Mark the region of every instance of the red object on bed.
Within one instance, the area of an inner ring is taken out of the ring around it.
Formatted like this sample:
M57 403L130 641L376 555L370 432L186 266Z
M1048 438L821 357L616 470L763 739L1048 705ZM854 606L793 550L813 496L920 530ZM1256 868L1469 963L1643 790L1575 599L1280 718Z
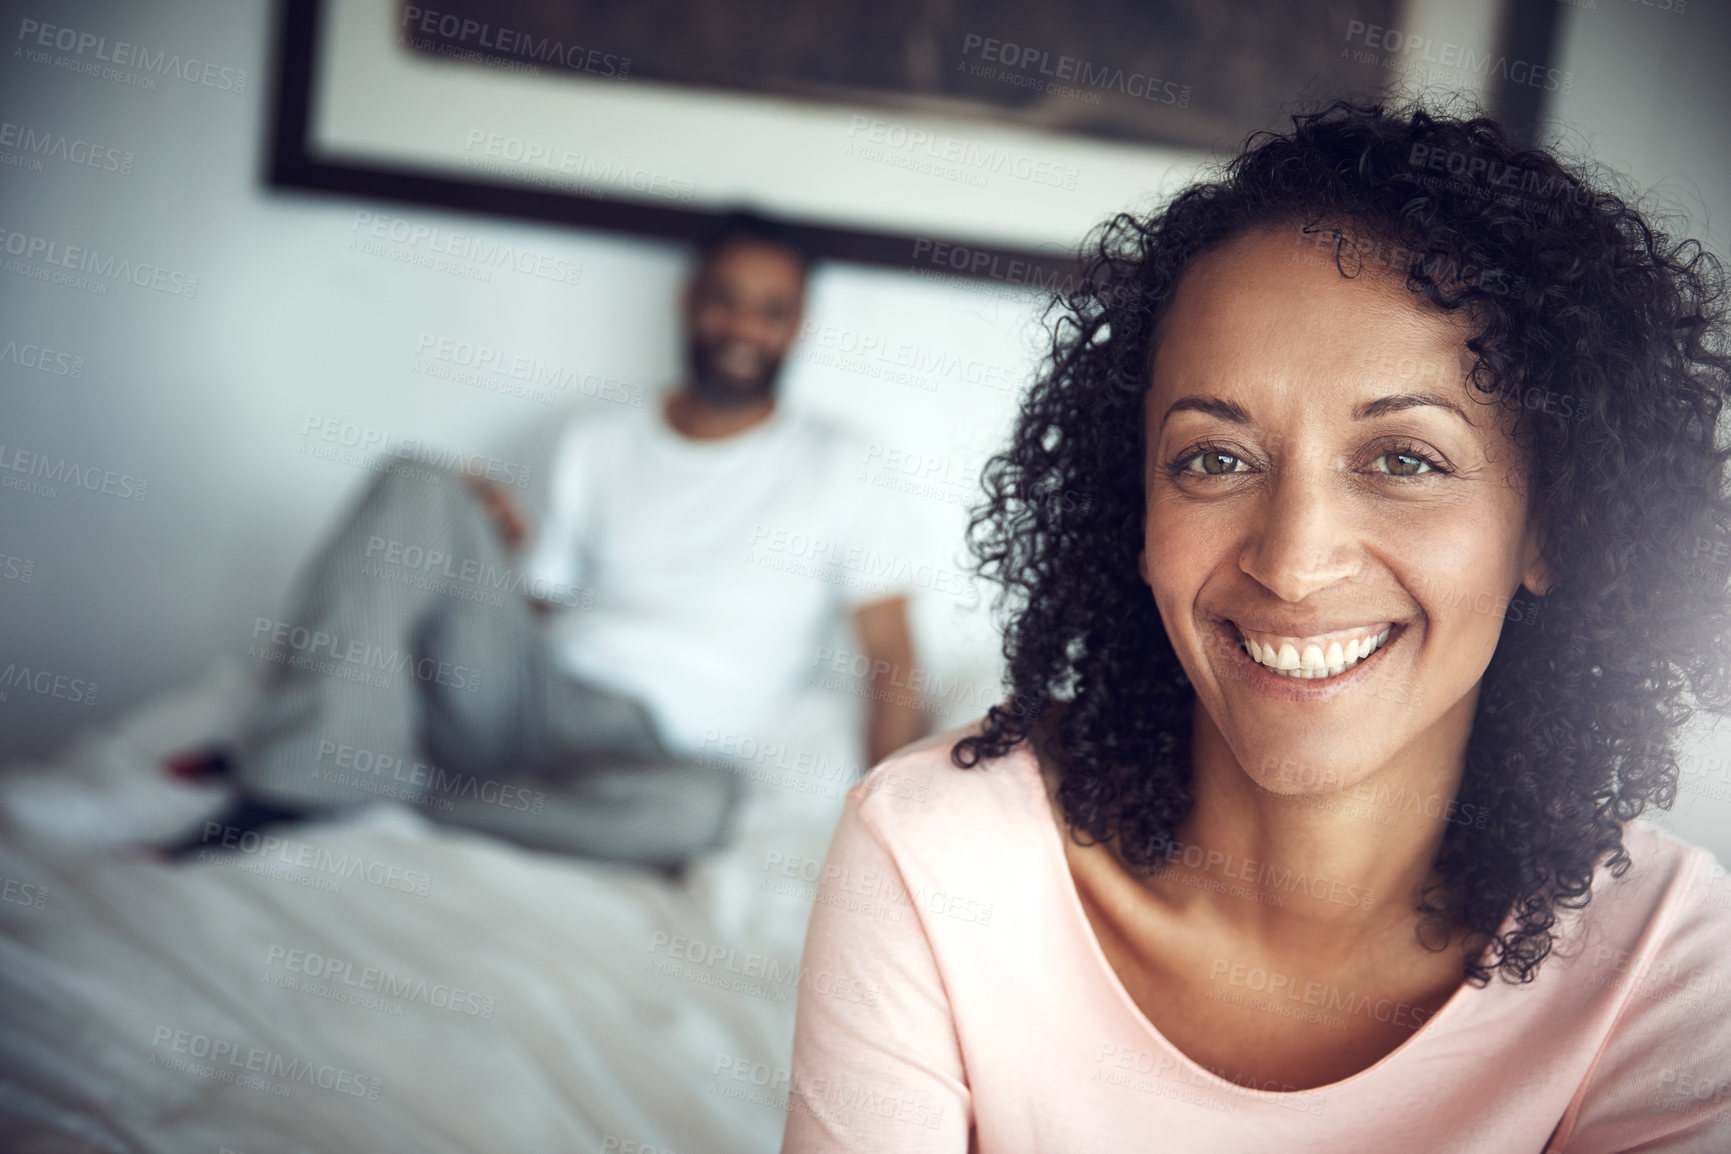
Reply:
M162 764L167 777L189 784L203 783L228 776L230 768L229 758L221 749L205 747L186 750L164 757Z

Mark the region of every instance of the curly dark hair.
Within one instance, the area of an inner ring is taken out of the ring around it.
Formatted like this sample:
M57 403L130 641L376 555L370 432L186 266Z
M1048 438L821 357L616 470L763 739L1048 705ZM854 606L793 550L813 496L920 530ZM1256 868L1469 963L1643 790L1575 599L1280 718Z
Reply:
M984 467L985 502L973 511L967 535L980 574L998 583L1010 697L950 751L954 765L972 768L1030 739L1060 768L1059 806L1078 843L1111 842L1131 868L1153 869L1192 810L1190 747L1194 696L1136 564L1143 545L1145 421L1155 330L1186 269L1199 256L1251 230L1287 224L1327 241L1344 276L1375 252L1440 310L1468 309L1473 387L1517 411L1516 440L1527 449L1529 502L1545 528L1543 556L1553 580L1528 624L1506 625L1483 680L1457 802L1475 805L1489 820L1450 823L1436 863L1439 881L1421 894L1419 934L1457 925L1467 932L1466 980L1530 982L1552 947L1557 907L1584 908L1600 862L1616 877L1630 869L1621 827L1648 806L1671 807L1679 773L1674 736L1695 710L1731 711L1731 608L1727 596L1731 511L1716 424L1730 386L1723 265L1697 243L1660 233L1610 177L1541 149L1517 149L1494 119L1340 101L1294 117L1291 133L1252 133L1240 153L1145 219L1122 213L1090 234L1079 279L1053 293L1047 311L1051 350L1023 403L1010 444Z

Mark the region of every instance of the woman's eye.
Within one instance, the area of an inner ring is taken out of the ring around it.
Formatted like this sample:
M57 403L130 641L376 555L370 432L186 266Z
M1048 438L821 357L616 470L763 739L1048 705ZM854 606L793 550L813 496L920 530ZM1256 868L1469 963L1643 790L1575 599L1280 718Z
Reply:
M1206 449L1193 454L1179 462L1178 471L1185 474L1221 476L1255 471L1255 466L1236 453L1219 449ZM1378 454L1374 459L1373 471L1400 478L1416 477L1434 473L1439 475L1447 471L1426 456L1416 451L1393 450Z
M1392 475L1406 477L1421 475L1426 472L1435 471L1429 461L1418 455L1396 451L1382 454L1376 460L1390 463L1381 470Z
M1241 471L1244 461L1233 454L1217 451L1206 451L1189 458L1187 471L1215 475L1226 474Z

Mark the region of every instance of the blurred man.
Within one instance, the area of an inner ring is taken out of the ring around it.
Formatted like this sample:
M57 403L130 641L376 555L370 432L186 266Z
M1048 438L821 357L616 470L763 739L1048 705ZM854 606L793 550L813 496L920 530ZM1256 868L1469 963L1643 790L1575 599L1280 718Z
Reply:
M701 755L717 734L763 736L798 695L817 649L845 613L874 671L915 667L903 587L871 578L861 559L894 556L888 520L875 490L856 481L861 448L838 429L779 404L775 384L801 325L810 258L790 232L763 219L737 213L706 239L684 296L686 379L659 403L572 422L554 460L548 514L523 564L513 570L513 554L533 533L514 501L491 483L398 465L384 471L311 566L298 613L270 626L273 668L231 759L239 801L183 851L275 820L326 813L383 796L419 804L432 819L487 830L526 845L643 864L672 865L725 839L742 781ZM924 733L924 717L904 695L872 692L865 746L872 762ZM453 581L427 580L427 559L437 556L439 573L503 574L531 596L490 604Z

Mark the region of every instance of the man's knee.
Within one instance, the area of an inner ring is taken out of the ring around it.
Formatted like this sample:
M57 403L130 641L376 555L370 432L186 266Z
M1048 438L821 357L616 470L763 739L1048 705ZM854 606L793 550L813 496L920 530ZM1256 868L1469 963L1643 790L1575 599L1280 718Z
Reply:
M369 487L370 496L399 498L403 497L473 503L474 495L462 481L462 475L452 469L435 469L429 465L418 465L398 457L388 457L379 464Z

